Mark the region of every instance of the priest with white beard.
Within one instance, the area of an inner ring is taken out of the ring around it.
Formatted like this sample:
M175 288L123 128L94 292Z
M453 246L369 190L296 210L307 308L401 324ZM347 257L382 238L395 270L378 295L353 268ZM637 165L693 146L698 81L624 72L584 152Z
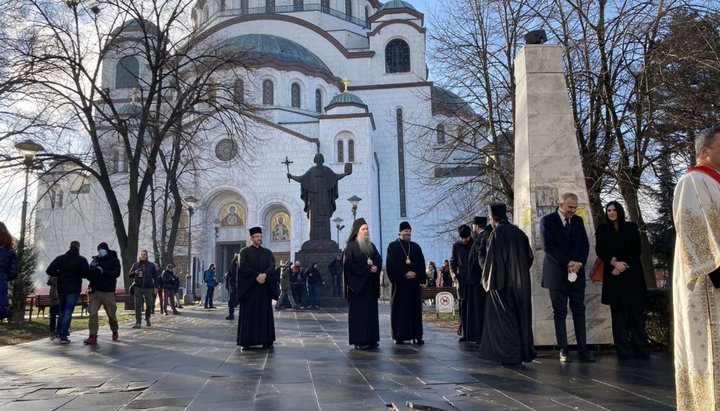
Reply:
M362 217L354 221L350 235L343 253L343 270L345 289L345 296L348 301L348 313L349 343L357 349L363 350L374 349L379 346L379 326L378 301L380 290L380 279L382 263L382 259L375 245L371 242L367 223Z

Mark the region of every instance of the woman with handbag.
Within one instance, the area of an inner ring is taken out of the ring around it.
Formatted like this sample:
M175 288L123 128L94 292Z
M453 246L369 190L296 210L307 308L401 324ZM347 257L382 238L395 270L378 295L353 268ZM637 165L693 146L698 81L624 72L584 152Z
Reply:
M641 244L639 231L636 224L625 220L625 212L621 204L614 200L606 205L605 221L596 230L596 251L604 266L602 292L602 304L610 305L613 337L617 355L621 359L627 359L633 355L638 358L648 359L650 351L649 341L645 328L644 310L647 302L647 291L641 261Z

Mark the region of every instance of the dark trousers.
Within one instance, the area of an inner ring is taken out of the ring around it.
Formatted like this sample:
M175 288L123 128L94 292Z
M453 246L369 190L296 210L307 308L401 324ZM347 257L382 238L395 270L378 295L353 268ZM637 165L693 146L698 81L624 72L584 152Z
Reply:
M59 305L51 305L49 308L49 329L50 333L55 334L57 334L57 325L59 314Z
M214 290L215 287L212 287L208 286L207 289L204 306L205 308L209 308L214 306L213 302Z
M317 306L318 305L317 294L317 290L318 284L308 283L307 286L308 296L307 307L313 306Z
M303 295L302 289L304 288L304 284L300 283L302 284L299 284L291 285L291 291L293 295L293 297L297 305L300 305L302 302L302 293Z
M61 338L67 338L69 334L69 329L71 324L72 316L76 304L80 294L78 293L58 293L59 305L59 318L58 333Z
M336 297L342 297L342 277L339 275L335 275L331 278L333 278L333 296Z
M162 289L158 289L157 291L157 295L156 295L160 302L160 311L162 315L166 312L164 303L165 301L164 294L164 290ZM153 314L156 302L155 304L155 300L154 298L153 305Z
M557 342L559 348L567 348L568 344L567 339L566 320L568 308L568 301L572 314L576 340L578 347L581 352L587 352L587 348L585 306L584 302L585 296L585 290L584 283L581 287L576 283L572 283L565 289L549 289L552 305L555 330Z
M640 306L623 306L611 305L611 310L612 328L613 338L617 355L622 358L627 358L634 354L637 356L647 356L650 352L649 340L645 328L645 320L643 314L644 309Z
M230 317L234 317L234 313L235 309L238 305L237 294L236 290L230 287L229 292L229 299L228 303L229 315Z
M135 287L134 294L135 308L135 312L136 324L141 324L142 315L143 311L143 304L145 304L145 309L144 311L146 322L150 323L150 317L152 310L152 304L154 304L154 288L145 288Z

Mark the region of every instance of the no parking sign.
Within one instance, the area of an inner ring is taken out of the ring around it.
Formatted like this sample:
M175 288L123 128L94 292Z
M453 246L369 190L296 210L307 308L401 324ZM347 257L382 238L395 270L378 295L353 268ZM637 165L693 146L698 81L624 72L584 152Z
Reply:
M454 298L452 294L448 292L441 292L437 294L435 299L436 303L436 308L438 313L442 313L446 312L450 313L454 313Z

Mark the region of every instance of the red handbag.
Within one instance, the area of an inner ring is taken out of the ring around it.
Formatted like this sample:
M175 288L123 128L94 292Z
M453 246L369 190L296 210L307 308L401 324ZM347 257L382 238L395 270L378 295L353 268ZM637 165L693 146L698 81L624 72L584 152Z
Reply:
M602 259L598 258L592 268L590 278L592 282L597 283L603 283L604 267L604 263Z

